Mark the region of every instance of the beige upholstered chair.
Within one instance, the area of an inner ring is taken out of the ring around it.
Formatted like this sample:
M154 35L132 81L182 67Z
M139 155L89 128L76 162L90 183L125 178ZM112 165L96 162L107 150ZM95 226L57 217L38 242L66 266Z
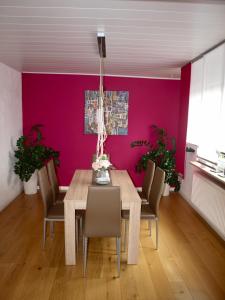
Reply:
M48 174L51 186L52 189L54 202L58 202L63 201L64 198L66 193L65 192L61 192L59 191L59 187L57 178L55 170L55 167L53 159L51 159L47 164Z
M86 209L85 222L83 243L84 259L84 276L86 275L87 257L87 252L88 238L97 237L116 237L117 251L118 259L117 263L118 271L118 275L120 275L120 248L121 226L121 209L120 188L115 186L111 187L107 187L91 186L88 190L87 205Z
M165 172L161 168L157 167L155 171L153 180L149 196L149 203L141 206L141 219L147 219L149 220L154 219L156 223L156 249L158 249L158 231L159 211L159 205L161 198L163 190L165 178ZM125 223L127 228L128 223L127 221L129 218L129 211L122 211L122 218L125 219ZM125 234L125 240L127 239L126 235L127 229L126 227Z
M152 183L154 175L155 169L155 164L152 160L148 160L147 165L147 167L143 183L142 187L142 191L138 192L140 197L141 197L142 201L143 204L148 203L149 196Z
M53 230L54 222L57 221L64 221L64 204L62 201L57 203L54 203L53 194L51 186L49 182L47 171L46 167L44 165L38 172L38 177L41 195L44 206L44 214L43 235L43 248L45 247L46 235L46 228L47 222L50 222L51 230L51 235L53 235ZM76 215L76 220L77 224L76 228L77 232L76 231L77 244L78 246L78 223L79 215Z

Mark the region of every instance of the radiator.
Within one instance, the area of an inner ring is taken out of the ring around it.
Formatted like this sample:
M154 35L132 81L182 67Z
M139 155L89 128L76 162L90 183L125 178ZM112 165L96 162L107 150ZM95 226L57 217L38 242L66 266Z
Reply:
M213 228L225 241L225 190L211 180L196 172L193 176L192 190L191 199L191 204L198 212Z

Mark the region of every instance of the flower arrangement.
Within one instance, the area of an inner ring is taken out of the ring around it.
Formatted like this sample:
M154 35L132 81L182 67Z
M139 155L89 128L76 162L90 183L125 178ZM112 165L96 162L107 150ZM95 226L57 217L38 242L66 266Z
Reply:
M107 155L105 154L100 155L97 159L96 157L96 160L92 163L92 167L94 171L104 171L109 169L111 165L110 161L109 160Z

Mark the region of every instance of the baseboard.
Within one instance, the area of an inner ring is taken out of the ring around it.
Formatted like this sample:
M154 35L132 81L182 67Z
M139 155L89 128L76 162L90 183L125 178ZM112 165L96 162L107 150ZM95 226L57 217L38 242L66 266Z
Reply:
M192 199L188 199L186 195L181 191L179 191L180 196L181 195L183 199L189 203L190 203L190 200Z

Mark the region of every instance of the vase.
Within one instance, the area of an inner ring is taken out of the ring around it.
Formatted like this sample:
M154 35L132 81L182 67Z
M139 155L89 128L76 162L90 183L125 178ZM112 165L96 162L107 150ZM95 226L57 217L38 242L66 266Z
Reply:
M169 196L170 190L170 186L167 182L166 184L165 182L162 196Z
M96 183L101 184L108 184L110 181L109 173L108 170L98 170L96 174Z
M35 171L32 175L30 179L26 182L25 181L23 182L24 186L24 192L26 195L30 195L38 193L37 192L37 171Z

